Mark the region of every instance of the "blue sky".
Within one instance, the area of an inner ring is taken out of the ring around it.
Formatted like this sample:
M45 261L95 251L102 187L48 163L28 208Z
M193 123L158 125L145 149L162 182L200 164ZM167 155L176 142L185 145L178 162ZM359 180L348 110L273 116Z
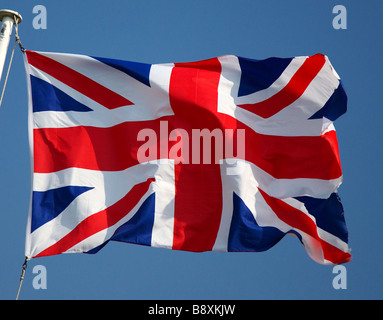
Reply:
M339 190L349 231L353 260L347 264L347 290L335 290L332 285L334 276L332 266L322 266L311 260L298 240L292 237L286 237L269 251L262 253L232 253L208 252L199 254L144 247L114 242L110 243L96 255L70 254L29 260L20 299L309 299L383 299L382 209L380 205L383 155L382 143L383 129L380 118L383 114L381 83L383 44L381 39L383 2L378 0L316 1L292 0L288 1L228 0L147 0L109 1L73 0L57 1L3 0L0 6L20 12L24 19L19 28L20 36L25 48L32 50L74 53L151 63L194 61L227 54L259 59L275 56L286 57L323 53L327 55L341 78L349 98L348 112L334 123L337 131L344 178L344 182ZM22 55L17 48L0 115L0 299L15 299L24 255L24 244L30 189L30 171L27 126L27 91ZM334 30L332 23L334 16L331 9L338 4L343 4L347 10L347 30ZM34 290L32 283L34 277L33 268L41 264L47 269L47 290ZM32 23L35 16L32 11L35 5L44 5L47 10L47 29L34 29Z

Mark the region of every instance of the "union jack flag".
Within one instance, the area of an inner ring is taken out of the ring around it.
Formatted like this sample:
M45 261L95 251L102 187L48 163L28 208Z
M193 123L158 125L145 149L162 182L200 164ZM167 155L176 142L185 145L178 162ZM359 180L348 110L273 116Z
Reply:
M297 236L312 259L324 265L349 262L348 235L341 202L336 191L343 181L334 121L346 111L347 98L339 78L326 56L320 54L302 57L255 60L229 55L191 63L148 64L80 55L26 51L25 60L29 92L29 123L32 166L32 192L26 239L26 258L31 258L73 252L95 253L111 240L164 248L197 252L216 250L220 251L255 252L268 250L287 234ZM208 132L212 143L209 149L191 140L196 130ZM224 140L222 152L217 152L218 139L212 132L222 132ZM146 161L140 161L138 154L144 144ZM202 161L209 151L218 161ZM149 141L149 135L142 135L143 130L154 133L157 139Z

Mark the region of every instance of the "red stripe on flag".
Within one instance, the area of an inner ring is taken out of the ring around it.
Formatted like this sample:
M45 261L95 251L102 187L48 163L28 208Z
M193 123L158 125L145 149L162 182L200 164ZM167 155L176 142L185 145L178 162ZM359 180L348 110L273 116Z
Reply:
M34 172L39 173L45 173L54 172L68 168L75 167L94 170L109 171L114 171L123 170L132 166L138 164L137 155L137 150L145 142L137 141L138 132L143 128L153 127L153 124L148 122L127 122L109 128L89 127L84 126L63 128L54 128L34 129L33 135L34 143ZM157 134L160 129L156 129ZM151 160L159 159L157 157Z
M89 78L78 72L50 58L32 51L27 51L28 63L48 74L67 85L104 106L109 109L112 109L128 105L132 105L133 103L120 95Z
M215 242L219 227L222 210L222 185L219 165L211 164L179 164L175 166L175 183L176 187L175 192L174 226L173 249L198 252L212 250Z
M222 208L222 184L219 165L211 161L211 164L203 164L201 152L200 157L200 164L179 164L175 166L175 178L176 182L175 197L174 228L173 249L199 252L212 250L215 242L221 220ZM217 90L220 77L221 65L217 58L203 61L191 63L176 64L172 72L169 90L170 102L175 115L173 125L185 129L191 138L193 129L207 129L211 130L222 127L216 117L217 102L218 96Z
M83 127L34 129L34 172L39 173L45 173L54 172L68 168L75 167L96 170L105 170L124 169L138 163L130 155L128 148L122 148L119 146L128 144L135 141L134 139L125 142L123 138L119 134L122 128L119 126L106 130L102 128L90 127Z
M86 127L54 128L34 129L34 173L49 173L73 167L95 170L108 171L114 171L123 170L139 163L137 159L137 151L145 143L137 140L138 132L144 128L152 128L160 138L160 128L159 121L147 122L132 122L120 124L109 128ZM262 135L258 134L238 123L238 128L244 128L246 132L245 160L250 161L277 179L311 178L320 179L335 179L340 177L342 173L337 144L336 131L330 131L319 137L282 137ZM174 117L163 117L162 121L169 121L169 132L174 128L179 128L180 121ZM158 138L157 145L157 155L151 160L160 159L160 142ZM189 153L189 164L193 161L191 151ZM176 142L169 141L169 148ZM227 118L226 125L233 119ZM214 163L214 149L211 154ZM191 146L187 146L191 150Z
M130 212L148 190L151 182L155 180L151 178L146 181L136 185L120 200L106 209L92 215L82 221L70 232L56 243L39 253L36 257L52 255L63 253L82 241L99 232L114 225Z
M242 108L264 118L268 118L274 115L291 104L301 96L321 69L325 63L325 56L321 54L317 54L307 58L301 67L297 71L283 89L270 98L259 103L239 105Z
M350 261L351 255L333 246L320 238L317 231L317 226L315 222L308 216L299 210L289 205L283 201L276 198L270 196L266 193L260 189L258 189L267 203L273 211L278 217L280 219L293 228L300 230L304 232L312 237L318 241L318 245L320 245L325 259L333 263L344 263Z
M336 131L330 131L320 136L306 137L292 137L274 136L255 134L250 130L246 136L246 160L252 162L271 175L275 178L280 179L310 178L315 179L322 179L326 180L339 178L342 174L341 166L337 144Z

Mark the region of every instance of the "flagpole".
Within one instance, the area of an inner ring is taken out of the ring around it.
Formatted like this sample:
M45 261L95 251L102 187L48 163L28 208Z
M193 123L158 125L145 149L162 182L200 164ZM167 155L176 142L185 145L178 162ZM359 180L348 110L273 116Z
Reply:
M4 9L0 11L0 21L2 21L0 32L0 82L2 75L4 66L7 53L10 40L10 37L12 33L14 23L19 23L23 20L21 16L18 12L10 10Z
M13 30L13 26L15 23L18 24L22 21L22 16L18 12L6 9L2 9L0 12L0 21L2 21L0 32L0 82L2 75L3 71L7 53L11 35ZM27 265L27 259L26 257L22 269L22 273L20 278L20 282L16 298L17 301L19 296ZM0 100L0 106L1 104L8 75L7 74ZM16 31L16 40L20 46L20 42ZM9 66L10 67L13 55L13 51L12 54ZM8 74L10 69L8 68Z

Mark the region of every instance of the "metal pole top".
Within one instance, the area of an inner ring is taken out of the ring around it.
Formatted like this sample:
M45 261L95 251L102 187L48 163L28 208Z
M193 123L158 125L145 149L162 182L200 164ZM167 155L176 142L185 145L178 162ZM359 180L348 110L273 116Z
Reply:
M5 17L9 17L16 20L17 23L20 23L22 21L22 17L18 12L6 9L2 9L1 11L0 9L0 21L2 21Z

